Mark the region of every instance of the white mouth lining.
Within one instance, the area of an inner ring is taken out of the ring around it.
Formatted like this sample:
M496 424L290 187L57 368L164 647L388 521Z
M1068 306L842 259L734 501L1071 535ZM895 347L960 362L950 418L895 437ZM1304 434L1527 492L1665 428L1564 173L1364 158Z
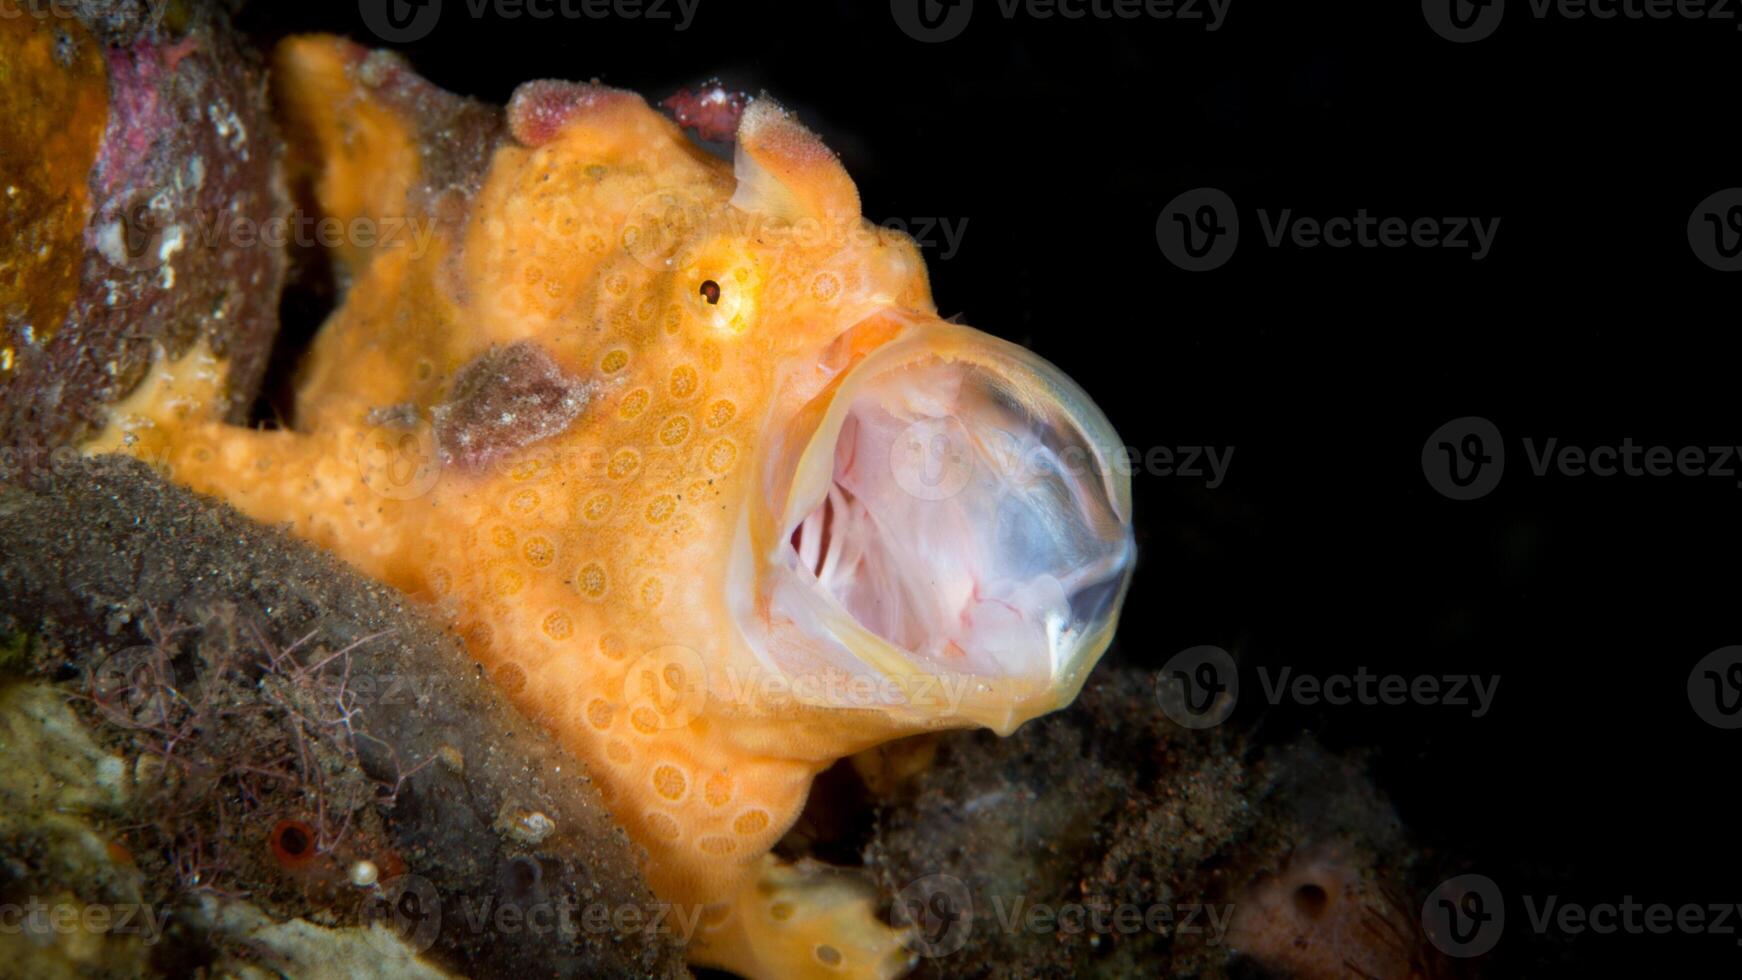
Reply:
M1060 564L1060 529L1078 527L1095 509L1085 485L1031 480L997 458L994 444L1001 438L1040 448L1036 430L986 397L988 376L981 366L933 359L904 365L873 375L850 399L827 458L832 467L811 511L793 526L782 556L791 574L837 611L929 671L1046 682L1058 675L1079 631L1071 610L1071 594L1089 578L1106 578L1124 558L1123 553L1084 565ZM935 497L897 471L915 462L908 450L936 451L935 447L902 445L905 441L935 439L939 412L955 426L947 454L961 482Z
M1073 382L1029 351L965 328L931 323L885 345L853 367L786 471L770 456L763 470L771 486L782 486L786 503L759 552L752 551L751 510L744 511L728 579L729 601L744 641L769 673L789 678L829 675L897 682L899 686L954 677L970 684L968 701L956 714L1005 733L1023 721L1070 700L1110 639L1128 580L1131 557L1129 480L1108 471L1099 487L1071 493L1070 506L1083 506L1082 496L1097 501L1104 549L1058 571L1066 589L1099 582L1098 596L1048 625L1046 654L1029 660L1023 671L968 672L891 643L864 626L828 589L852 560L848 537L839 534L842 515L853 512L854 500L832 482L834 457L855 396L878 376L916 362L936 361L980 369L1015 385L1003 394L1026 414L1049 421L1100 460L1110 459L1120 443L1104 416ZM916 704L917 718L931 718L936 712ZM1119 541L1104 535L1122 527Z

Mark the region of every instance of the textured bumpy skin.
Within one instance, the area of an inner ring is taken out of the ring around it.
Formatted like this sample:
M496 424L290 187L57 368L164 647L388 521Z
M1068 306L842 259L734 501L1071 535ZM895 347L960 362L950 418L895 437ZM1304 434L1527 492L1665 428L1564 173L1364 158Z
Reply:
M224 365L203 350L159 365L90 449L129 452L163 464L175 479L326 547L435 608L524 712L550 727L589 766L615 816L648 853L647 878L661 898L702 912L691 960L753 976L893 976L911 963L901 932L876 919L874 895L858 877L810 863L782 865L768 851L799 814L814 775L835 760L904 733L979 723L1006 728L1074 697L1081 670L1039 690L978 684L973 709L945 716L756 696L751 689L776 671L745 638L744 619L768 616L766 596L746 601L733 555L765 552L782 533L778 506L761 504L850 366L922 324L935 324L938 356L966 355L984 339L937 321L918 250L864 225L853 183L823 144L766 99L751 104L740 127L735 167L704 154L637 96L594 85L534 81L521 88L476 175L431 163L425 148L444 139L433 118L473 118L476 109L419 83L399 62L329 38L298 38L281 49L274 79L287 124L326 215L432 229L421 248L409 230L398 243L346 241L337 252L350 280L345 301L319 335L302 373L293 431L245 431L222 425L206 409Z

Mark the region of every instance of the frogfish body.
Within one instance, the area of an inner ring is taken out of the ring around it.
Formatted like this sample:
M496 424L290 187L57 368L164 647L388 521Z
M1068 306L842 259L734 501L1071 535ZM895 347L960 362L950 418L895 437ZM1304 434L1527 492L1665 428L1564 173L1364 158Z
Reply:
M663 900L701 910L690 959L748 976L895 976L912 963L901 930L877 919L875 893L854 876L813 863L783 864L769 850L799 815L814 776L835 761L898 736L978 725L1002 732L1070 702L1110 640L1133 562L1128 480L1109 463L1120 446L1107 420L1070 380L1028 351L938 317L918 249L864 221L854 183L823 143L767 97L744 110L732 163L709 155L636 95L591 84L528 82L502 114L433 89L397 60L329 37L287 41L273 69L279 108L320 211L349 230L334 246L347 291L307 354L289 427L269 432L224 425L217 409L223 363L202 349L158 364L87 449L159 460L174 479L310 541L429 605L520 708L546 725L584 762L618 821L645 851L647 882Z

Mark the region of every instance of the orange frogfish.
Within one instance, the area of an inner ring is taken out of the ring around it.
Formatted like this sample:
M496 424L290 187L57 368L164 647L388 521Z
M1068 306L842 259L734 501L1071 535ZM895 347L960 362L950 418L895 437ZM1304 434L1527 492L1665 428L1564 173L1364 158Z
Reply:
M1079 387L1031 352L938 316L915 244L864 221L855 184L822 141L766 96L744 109L731 162L710 155L636 95L590 83L528 82L503 113L437 90L396 58L329 37L290 39L275 56L274 89L298 177L309 185L346 291L305 357L288 426L258 431L221 422L223 363L202 347L158 363L86 449L154 459L177 481L305 538L420 601L451 626L518 708L548 726L586 766L616 818L646 853L645 877L661 900L700 910L690 960L750 977L897 976L913 963L903 929L879 920L875 891L858 877L814 862L784 863L770 849L800 814L814 776L840 758L905 735L980 725L1002 733L1071 701L1110 640L1134 561L1129 481L1111 425Z

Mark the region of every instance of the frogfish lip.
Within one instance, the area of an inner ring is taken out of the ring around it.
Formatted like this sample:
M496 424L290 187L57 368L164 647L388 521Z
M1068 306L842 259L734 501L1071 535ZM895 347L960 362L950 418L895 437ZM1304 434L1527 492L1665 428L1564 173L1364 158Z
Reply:
M1113 427L1080 387L1052 365L1024 348L930 315L885 310L856 326L835 343L840 370L788 420L776 419L762 464L762 490L743 557L738 623L765 670L854 683L811 685L810 701L827 706L877 708L916 728L980 725L1004 732L1072 700L1111 638L1134 562L1129 474Z

